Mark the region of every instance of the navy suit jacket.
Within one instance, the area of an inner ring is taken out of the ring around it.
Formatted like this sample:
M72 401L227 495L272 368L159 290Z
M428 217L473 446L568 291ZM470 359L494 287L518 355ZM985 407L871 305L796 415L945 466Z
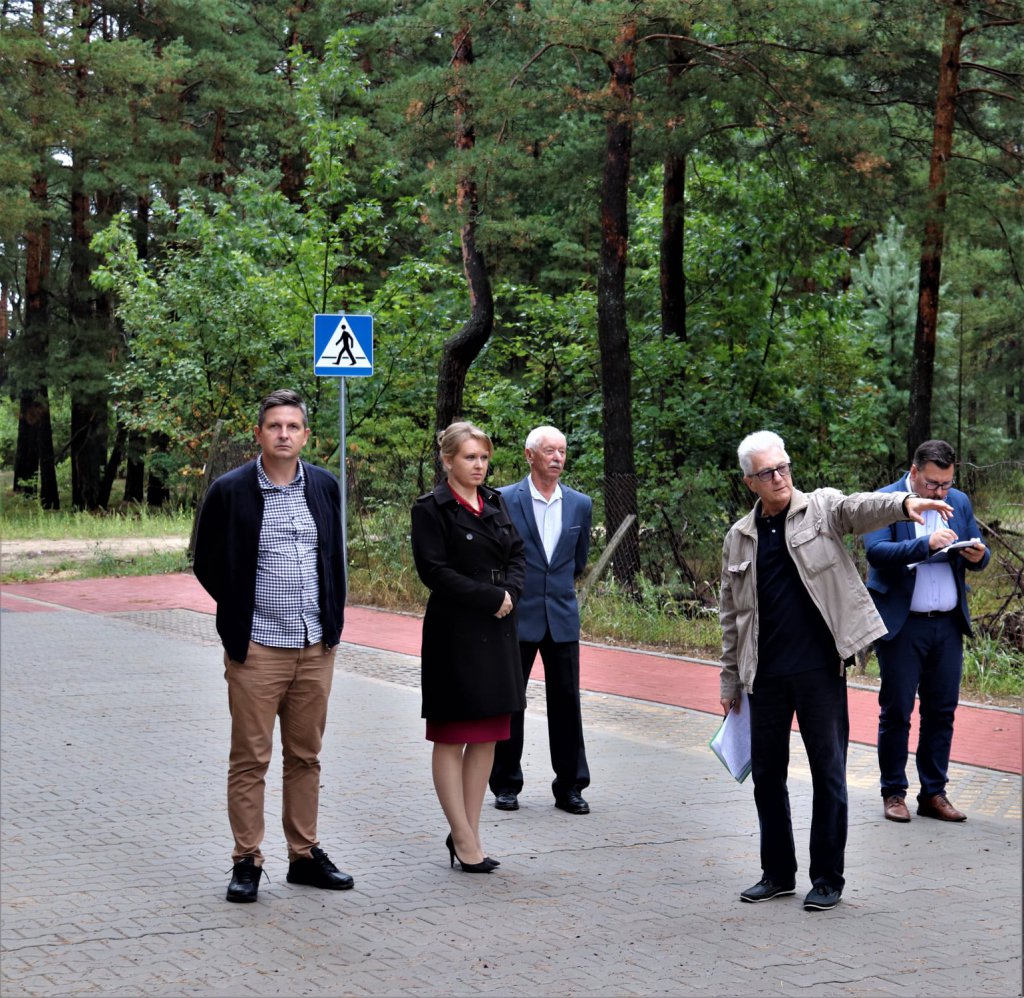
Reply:
M927 535L917 536L915 522L903 520L864 535L864 542L869 566L867 587L889 633L880 640L889 640L899 632L909 615L915 580L915 572L906 566L926 560L930 554ZM983 559L974 565L955 552L941 557L951 565L958 593L958 623L963 634L972 634L965 576L967 569L978 571L986 566L991 556L987 547ZM961 541L981 537L969 498L959 490L951 489L945 499L955 510L947 524ZM907 491L906 477L878 491L887 492Z
M585 570L589 551L592 505L591 498L562 484L562 531L549 564L537 527L528 476L521 481L500 489L511 518L525 545L526 564L525 583L517 608L519 641L540 642L548 631L555 642L578 641L580 632L579 608L574 582Z

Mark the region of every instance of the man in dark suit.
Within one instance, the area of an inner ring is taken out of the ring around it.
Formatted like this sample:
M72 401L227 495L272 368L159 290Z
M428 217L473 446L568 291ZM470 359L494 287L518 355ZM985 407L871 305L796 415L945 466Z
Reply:
M586 568L593 505L590 497L558 483L566 462L566 438L551 425L534 428L525 442L525 457L531 473L518 483L500 489L512 519L526 546L526 579L518 607L518 637L524 680L528 681L538 650L544 666L550 755L555 776L552 786L556 807L573 814L589 814L590 807L580 792L590 783L582 726L579 680L579 608L574 584ZM499 810L517 810L524 779L521 764L525 712L512 713L510 740L498 742L489 783Z
M930 440L918 446L908 475L879 491L909 491L927 498L943 498L954 510L947 523L928 510L923 524L901 521L867 534L864 539L869 567L867 586L888 631L875 645L881 673L878 749L884 818L898 822L911 821L905 798L908 787L906 771L910 725L916 693L920 700L920 729L916 758L920 787L917 814L946 821L963 821L967 816L952 806L946 795L949 758L963 662L963 634L972 635L965 579L966 570L981 571L989 561L990 551L982 542L969 498L954 487L955 451L946 441ZM945 550L955 542L974 542L955 550Z

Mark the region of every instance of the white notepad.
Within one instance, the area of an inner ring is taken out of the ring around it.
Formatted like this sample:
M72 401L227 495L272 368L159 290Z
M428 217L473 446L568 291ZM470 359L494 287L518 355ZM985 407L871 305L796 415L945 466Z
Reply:
M727 714L719 728L709 743L710 748L737 781L742 783L750 773L751 765L750 710L747 693L741 690L738 700L739 712L734 709Z

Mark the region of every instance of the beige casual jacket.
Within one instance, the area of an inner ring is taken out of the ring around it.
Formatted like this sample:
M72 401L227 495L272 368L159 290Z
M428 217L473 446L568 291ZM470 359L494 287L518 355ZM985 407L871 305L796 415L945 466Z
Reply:
M826 622L836 642L838 654L837 669L842 672L845 660L887 632L843 540L843 534L862 534L906 517L902 508L908 492L844 494L828 487L807 494L794 489L786 521L786 542L805 587ZM730 528L723 543L720 607L723 646L720 686L722 699L733 699L742 688L751 691L757 670L758 620L756 567L757 557L757 530L755 518L760 511L760 499L753 510Z

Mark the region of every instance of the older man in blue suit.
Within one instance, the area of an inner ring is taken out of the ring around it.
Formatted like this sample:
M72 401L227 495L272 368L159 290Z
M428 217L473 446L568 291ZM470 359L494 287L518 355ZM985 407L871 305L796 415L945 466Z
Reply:
M544 666L550 755L555 778L552 785L556 807L573 814L588 814L590 809L581 792L590 782L582 725L579 680L579 645L580 623L575 583L586 568L593 506L590 497L558 483L566 463L566 437L551 425L533 429L525 442L525 458L531 471L522 481L500 489L512 519L525 544L526 562L525 585L517 607L519 645L524 679L528 681L538 650ZM510 740L498 742L489 783L499 810L517 810L524 779L521 764L525 712L512 714Z
M867 534L864 539L869 567L867 587L889 632L875 644L881 673L878 749L884 818L898 822L911 821L905 798L908 787L906 771L910 725L916 693L920 700L920 729L916 758L920 787L917 814L955 823L967 817L950 803L946 793L949 758L963 663L963 635L972 635L965 572L982 570L991 556L982 541L969 498L954 487L955 451L943 440L927 440L916 449L908 475L880 491L909 491L928 498L944 498L954 511L945 523L932 511L925 512L923 524L901 521ZM949 545L966 542L967 546L951 549Z

